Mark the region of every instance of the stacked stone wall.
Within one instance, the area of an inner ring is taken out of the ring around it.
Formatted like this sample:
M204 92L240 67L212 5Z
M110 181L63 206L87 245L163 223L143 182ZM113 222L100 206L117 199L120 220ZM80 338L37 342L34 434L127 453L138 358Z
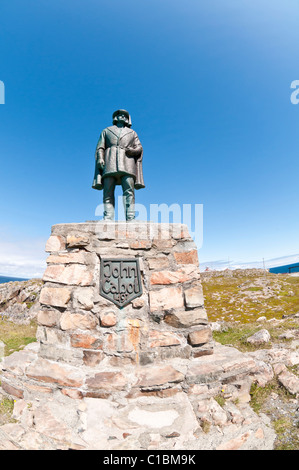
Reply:
M46 250L49 254L43 279L44 283L40 296L41 309L38 315L38 335L39 349L37 359L25 363L23 372L16 376L12 371L4 371L4 383L22 393L24 383L27 390L31 388L51 392L57 389L70 396L77 398L82 396L105 397L112 393L122 391L130 395L140 391L172 388L183 381L184 375L171 365L171 361L190 360L213 353L212 335L204 305L196 245L191 238L185 225L176 224L86 222L79 224L60 224L53 226L51 235L46 245ZM139 259L143 294L121 308L100 295L100 263L101 259ZM157 374L156 364L164 365Z

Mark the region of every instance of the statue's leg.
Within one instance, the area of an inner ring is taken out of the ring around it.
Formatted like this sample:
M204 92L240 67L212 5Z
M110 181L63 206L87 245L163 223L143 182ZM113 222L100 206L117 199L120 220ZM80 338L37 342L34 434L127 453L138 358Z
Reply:
M114 220L115 206L115 198L114 194L116 181L114 177L108 176L103 178L103 193L104 215L104 220Z
M134 178L126 175L121 178L121 182L123 191L123 197L124 207L126 218L126 220L131 220L135 219L135 197L134 182Z

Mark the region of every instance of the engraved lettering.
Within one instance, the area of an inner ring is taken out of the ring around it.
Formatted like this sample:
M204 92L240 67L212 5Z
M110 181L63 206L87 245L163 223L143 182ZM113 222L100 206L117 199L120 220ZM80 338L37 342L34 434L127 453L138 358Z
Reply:
M101 259L100 280L100 294L107 299L114 303L119 307L122 308L134 299L142 294L142 288L139 264L139 260L137 259L115 259L105 260Z

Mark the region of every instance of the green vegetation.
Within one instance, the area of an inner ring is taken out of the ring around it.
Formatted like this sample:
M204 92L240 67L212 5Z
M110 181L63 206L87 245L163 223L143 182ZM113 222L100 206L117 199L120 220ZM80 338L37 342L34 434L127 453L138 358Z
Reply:
M205 299L205 304L207 311L209 320L213 322L220 320L230 322L250 323L256 321L260 316L265 316L267 320L274 318L280 319L284 315L296 314L299 310L299 277L295 277L285 274L273 274L256 269L254 270L240 270L202 273L201 277Z
M36 333L37 325L35 321L31 321L29 325L20 324L16 324L12 322L5 320L0 320L0 339L5 345L5 350L4 352L5 356L9 355L16 351L18 351L30 343L36 341Z
M202 421L201 426L203 432L207 434L209 433L211 427L211 423L207 421Z
M282 415L279 409L282 405L283 402L288 410L288 400L294 400L294 396L289 393L284 387L281 387L277 380L275 378L264 387L260 387L255 384L252 385L250 395L251 393L251 406L257 414L263 413L269 416L272 420L272 424L277 436L275 444L275 450L299 450L299 434L298 429L299 423L296 419L293 412L290 411ZM277 397L271 404L271 396L275 395ZM280 402L280 406L279 407L275 404L279 398Z
M276 450L299 450L299 442L298 433L293 433L293 425L291 417L282 417L274 420L272 424L277 435Z
M229 327L227 330L218 332L219 331L213 331L213 336L214 340L224 345L231 345L235 347L241 351L251 351L256 349L256 347L246 342L246 339L252 335L260 329L260 327L256 325L252 325L246 326L237 324L237 325Z
M250 403L252 408L257 414L261 412L262 409L270 394L274 392L275 393L278 389L278 385L276 380L269 383L264 387L259 387L256 383L252 384L250 393L251 397L251 401Z
M214 396L214 400L222 407L224 406L226 402L225 403L225 398L220 394L216 396Z
M213 331L214 340L224 345L230 345L244 352L272 348L277 345L287 348L290 342L298 337L298 318L291 316L299 312L299 278L288 275L266 273L261 270L237 270L233 271L212 272L202 273L202 283L208 317L211 322L218 322L221 326L221 331ZM291 394L283 387L276 376L262 388L253 382L250 393L251 397L250 405L257 414L263 413L269 417L277 436L275 443L275 450L299 450L299 423L296 411L296 397ZM260 345L252 345L246 340L261 328L266 328L270 334L270 342ZM291 372L298 376L298 365L288 367ZM222 406L224 398L221 394L214 399Z
M13 410L14 406L14 400L10 399L6 397L0 397L1 401L0 402L0 425L3 423L8 423L15 422L15 421L12 417Z

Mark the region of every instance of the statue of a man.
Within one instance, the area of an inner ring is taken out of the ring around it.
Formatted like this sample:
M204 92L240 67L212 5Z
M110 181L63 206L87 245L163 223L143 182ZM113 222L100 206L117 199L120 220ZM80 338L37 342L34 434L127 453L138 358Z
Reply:
M131 127L131 119L129 113L125 110L118 110L113 113L113 125L104 129L101 134L96 148L95 157L96 163L94 180L92 186L94 189L103 190L104 216L104 220L113 220L115 209L115 198L114 193L116 184L122 186L126 220L133 220L135 217L135 189L144 188L142 164L143 149L136 132Z

